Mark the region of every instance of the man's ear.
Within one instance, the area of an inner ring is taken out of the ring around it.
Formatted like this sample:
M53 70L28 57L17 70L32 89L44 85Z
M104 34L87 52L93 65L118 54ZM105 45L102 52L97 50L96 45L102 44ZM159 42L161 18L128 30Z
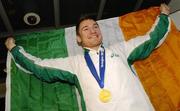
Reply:
M79 46L81 46L82 41L81 37L77 35L76 38L76 40Z
M77 37L76 38L78 43L81 43L82 42L81 37L77 35Z

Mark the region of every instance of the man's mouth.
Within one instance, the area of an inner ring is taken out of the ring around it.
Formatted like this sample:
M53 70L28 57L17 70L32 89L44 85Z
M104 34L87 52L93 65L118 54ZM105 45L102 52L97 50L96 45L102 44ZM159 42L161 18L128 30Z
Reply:
M98 38L98 35L97 34L94 34L90 36L93 37Z

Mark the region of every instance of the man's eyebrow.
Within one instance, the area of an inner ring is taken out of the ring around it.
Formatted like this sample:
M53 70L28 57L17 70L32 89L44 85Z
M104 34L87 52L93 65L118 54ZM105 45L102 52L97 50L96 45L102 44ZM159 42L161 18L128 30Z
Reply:
M89 26L84 26L80 29L83 29Z
M95 25L99 26L98 23L94 23L93 25Z

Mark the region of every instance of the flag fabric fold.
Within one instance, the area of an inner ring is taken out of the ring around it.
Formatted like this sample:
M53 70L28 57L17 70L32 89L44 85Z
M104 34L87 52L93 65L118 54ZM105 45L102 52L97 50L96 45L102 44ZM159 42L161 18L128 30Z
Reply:
M174 24L171 25L171 30L163 44L152 53L148 58L144 60L136 61L134 65L136 71L146 91L146 92L149 96L152 103L156 110L157 111L175 111L180 109L180 67L179 69L180 63L180 51L179 53L180 47L179 43L180 39L180 33L176 28ZM120 26L123 31L124 36L126 41L129 40L134 37L145 34L150 28L155 20L159 13L159 9L157 7L153 7L148 9L135 12L120 17Z

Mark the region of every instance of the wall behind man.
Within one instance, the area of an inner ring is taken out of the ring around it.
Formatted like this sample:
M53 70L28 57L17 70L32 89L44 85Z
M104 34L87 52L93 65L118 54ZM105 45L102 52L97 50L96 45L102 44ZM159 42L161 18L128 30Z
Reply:
M168 6L169 6L171 10L171 14L170 15L175 24L179 31L180 31L180 20L179 22L180 18L180 0L171 0L171 1Z

